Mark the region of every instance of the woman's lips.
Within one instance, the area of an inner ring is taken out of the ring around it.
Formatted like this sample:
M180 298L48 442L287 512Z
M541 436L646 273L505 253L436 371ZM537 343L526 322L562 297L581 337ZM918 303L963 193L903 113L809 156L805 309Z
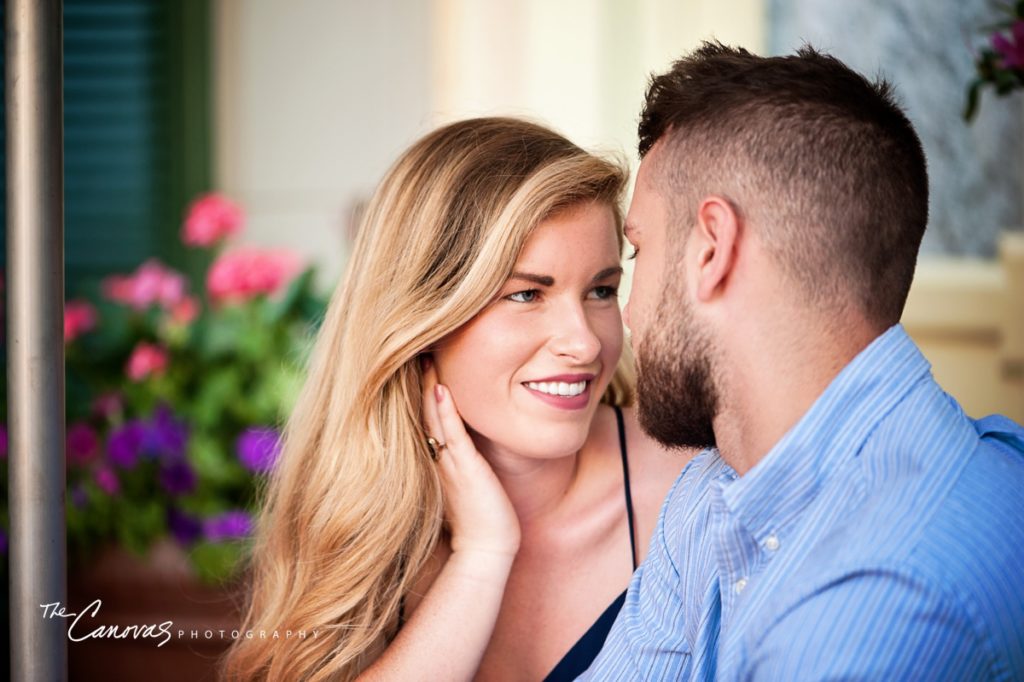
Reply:
M547 404L560 409L569 410L578 410L586 408L590 401L590 396L592 383L592 379L585 380L585 386L580 394L574 395L558 395L533 388L527 383L550 383L548 382L533 382L523 383L524 388L532 395ZM578 383L576 382L563 382L566 383Z

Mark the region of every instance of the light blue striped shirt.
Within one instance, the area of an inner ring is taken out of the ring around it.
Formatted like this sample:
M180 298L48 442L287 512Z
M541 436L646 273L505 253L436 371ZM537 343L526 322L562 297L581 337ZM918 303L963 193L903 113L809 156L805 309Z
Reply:
M839 374L799 422L742 478L713 451L705 451L687 466L667 498L647 558L633 577L623 608L598 659L581 679L595 680L1024 679L1024 429L1000 416L973 423L931 377L930 365L898 324L879 337Z

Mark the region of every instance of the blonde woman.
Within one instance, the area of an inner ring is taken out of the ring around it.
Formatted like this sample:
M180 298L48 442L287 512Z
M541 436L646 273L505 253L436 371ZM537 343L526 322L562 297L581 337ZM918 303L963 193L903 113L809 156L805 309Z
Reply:
M308 379L287 426L281 459L270 483L253 555L251 598L245 616L246 630L318 630L317 638L239 639L225 662L228 679L347 680L573 679L597 655L655 525L660 503L691 453L665 453L642 433L636 422L617 291L623 242L619 203L625 180L623 171L540 126L507 118L465 120L439 129L414 144L386 175L370 203L344 281L332 299L314 351Z

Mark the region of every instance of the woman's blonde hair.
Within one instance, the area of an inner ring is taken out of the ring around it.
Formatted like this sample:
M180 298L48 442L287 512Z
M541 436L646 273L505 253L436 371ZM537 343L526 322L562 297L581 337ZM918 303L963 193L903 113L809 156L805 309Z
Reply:
M613 209L622 247L620 200L626 177L621 167L583 151L560 135L535 124L509 118L479 118L447 125L416 142L388 171L367 207L344 281L332 297L312 354L307 380L285 429L282 453L269 483L251 558L251 589L242 631L306 631L306 638L238 638L224 661L229 679L353 679L380 654L397 630L400 604L441 537L443 513L442 489L421 426L421 367L417 356L472 319L494 298L509 276L530 232L544 219L585 202L599 202ZM604 400L625 405L633 400L629 358L623 357Z

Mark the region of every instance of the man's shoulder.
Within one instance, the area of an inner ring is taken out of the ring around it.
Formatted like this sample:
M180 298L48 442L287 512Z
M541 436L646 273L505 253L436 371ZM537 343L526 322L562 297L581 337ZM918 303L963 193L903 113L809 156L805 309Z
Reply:
M925 559L932 553L936 564L942 565L950 553L974 543L1004 546L1007 538L1019 535L1018 547L1024 547L1024 507L1019 501L1024 485L1024 428L1005 417L995 416L979 420L969 419L952 398L942 392L932 392L898 410L882 421L854 463L863 495L856 527L872 537L871 545L906 557L910 552Z
M925 526L914 549L913 557L923 570L943 578L948 583L956 583L961 592L983 592L1000 591L1012 584L1019 595L1024 589L1024 575L1019 569L1024 553L1024 505L1020 502L1024 487L1024 429L1008 420L1000 431L983 431L981 422L972 421L972 426L979 432L970 452L963 453L964 463L934 515Z
M733 470L727 465L714 447L702 451L689 462L680 474L666 496L659 515L658 531L673 554L685 553L684 544L688 541L699 541L703 536L703 529L708 523L711 485L722 476L734 476Z
M702 451L687 464L668 493L663 511L668 516L674 517L690 513L707 501L711 483L724 476L735 476L734 472L724 461L716 449L709 448Z
M1024 429L1010 420L999 418L975 421L962 416L962 422L931 429L920 439L897 438L887 443L889 449L876 456L889 467L888 473L870 458L860 463L861 502L848 509L849 515L819 541L812 554L829 558L815 567L814 577L835 583L865 575L905 599L909 609L926 602L941 603L971 627L973 634L992 652L994 660L1007 661L1006 655L1020 647L1019 624L1024 621L1024 575L1019 568L1024 556L1024 505L1020 501L1024 486ZM1013 669L1024 669L1024 657L1010 653Z

